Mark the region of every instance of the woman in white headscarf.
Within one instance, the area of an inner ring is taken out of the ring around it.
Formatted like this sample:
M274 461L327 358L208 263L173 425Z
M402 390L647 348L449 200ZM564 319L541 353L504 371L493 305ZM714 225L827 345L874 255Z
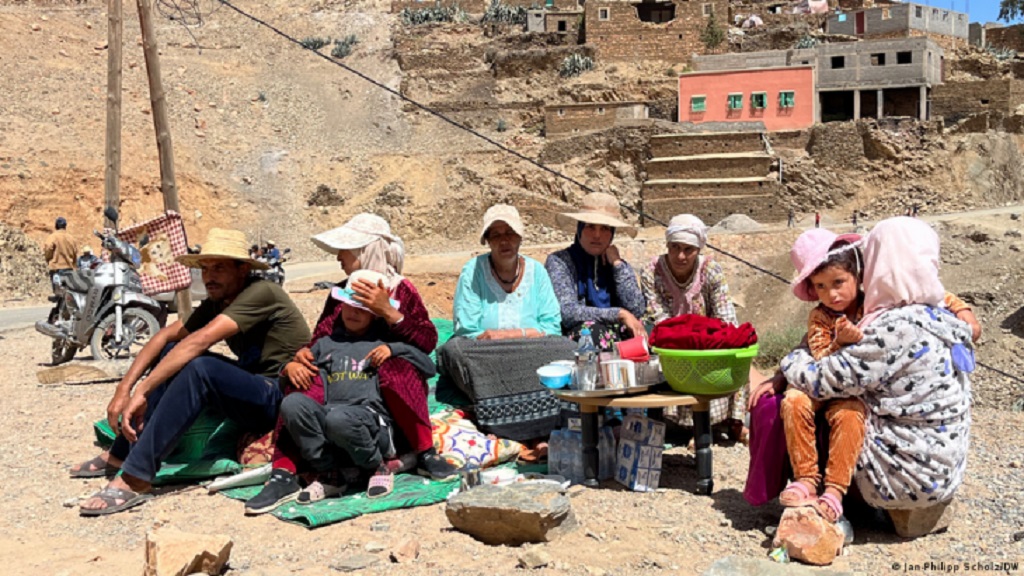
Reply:
M650 262L641 273L641 285L647 304L646 321L653 323L684 314L694 314L717 319L734 325L738 322L723 270L719 263L709 255L703 254L707 239L707 228L699 218L690 214L682 214L671 218L665 234L667 251ZM746 392L745 387L730 397L713 400L709 409L712 425L731 420L730 436L742 440ZM676 414L679 425L692 426L692 411L688 408L680 408Z
M848 397L860 398L868 406L865 440L854 473L854 482L868 504L889 511L901 536L918 536L930 531L962 482L966 464L970 423L970 385L968 375L974 368L971 327L944 307L945 290L938 277L939 245L937 233L918 219L899 217L879 222L864 241L864 317L858 325L864 334L862 340L816 361L806 347L797 348L781 364L788 385L820 400ZM931 522L906 522L913 513Z
M410 281L401 275L404 259L404 245L384 219L374 214L362 213L353 217L342 226L311 237L316 246L336 256L347 276L358 270L372 270L384 275L385 279L376 285L361 280L352 286L357 301L386 322L393 338L417 348L428 354L436 347L438 335L420 295ZM443 480L454 475L456 469L439 455L434 448L427 401L427 386L424 376L403 358L391 358L379 367L379 378L382 397L401 435L416 454L419 474ZM246 513L251 514L265 513L297 497L300 490L296 474L301 458L294 442L284 432L280 418L276 431L271 480L257 496L247 502ZM282 382L289 386L285 393L298 391L322 402L324 389L310 349L320 338L330 335L341 321L342 306L339 300L328 297L308 346L300 350L282 372Z

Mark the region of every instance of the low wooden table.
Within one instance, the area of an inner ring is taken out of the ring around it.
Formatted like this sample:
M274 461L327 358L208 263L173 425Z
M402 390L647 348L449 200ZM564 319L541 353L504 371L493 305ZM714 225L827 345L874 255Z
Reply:
M598 397L576 396L570 391L552 391L559 399L578 404L582 415L582 439L585 486L594 487L598 485L597 474L599 463L599 455L597 446L598 430L598 408L608 407L615 408L647 408L649 416L656 419L662 419L661 408L675 406L691 406L693 412L694 436L698 477L696 494L709 495L713 491L712 464L712 436L709 410L711 400L732 395L733 393L711 396L697 396L668 391L648 392L630 395Z

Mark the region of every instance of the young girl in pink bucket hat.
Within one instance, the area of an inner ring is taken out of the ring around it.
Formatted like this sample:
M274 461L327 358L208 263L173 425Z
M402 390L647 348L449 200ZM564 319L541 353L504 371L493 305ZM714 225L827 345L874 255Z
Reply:
M841 398L823 402L812 399L802 391L789 387L781 404L781 413L790 460L795 478L783 491L779 498L781 504L788 507L812 505L829 521L834 522L843 514L842 500L852 480L852 475L864 441L866 408L861 400L854 398ZM861 341L862 335L856 324L863 315L863 293L861 289L863 266L858 244L862 238L857 234L838 235L825 229L815 228L800 234L789 255L798 273L792 284L792 292L800 300L819 303L811 312L808 319L807 344L815 360L831 354L843 347ZM823 409L830 427L829 452L824 478L824 492L818 497L821 482L816 445L815 413Z

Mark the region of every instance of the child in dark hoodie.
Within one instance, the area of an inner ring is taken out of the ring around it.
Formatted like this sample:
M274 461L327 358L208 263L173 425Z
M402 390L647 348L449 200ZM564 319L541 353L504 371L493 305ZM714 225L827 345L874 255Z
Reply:
M376 472L371 478L367 493L371 498L389 494L393 487L393 477L383 460L396 456L392 434L393 423L380 394L377 368L390 357L404 358L428 378L436 372L433 361L418 348L399 342L384 342L383 337L389 333L383 321L354 299L350 289L335 287L331 296L342 302L342 321L333 334L318 341L311 350L324 382L324 404L319 403L302 393L286 396L279 411L286 429L304 458L322 476L297 495L299 504L311 503L344 492L346 482L330 476L342 466L354 466L363 470Z

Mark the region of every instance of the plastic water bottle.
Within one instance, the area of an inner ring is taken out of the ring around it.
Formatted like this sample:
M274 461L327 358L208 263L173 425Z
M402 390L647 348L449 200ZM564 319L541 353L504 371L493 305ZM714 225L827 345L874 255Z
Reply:
M548 444L548 473L554 475L558 475L562 474L562 461L564 450L564 435L562 429L556 429L551 432Z
M586 477L583 468L583 433L577 430L572 430L569 434L573 438L570 444L572 452L571 456L569 460L571 469L571 476L572 484L582 484Z
M614 475L617 461L616 446L613 431L611 427L605 426L600 428L599 435L599 463L598 480L604 480L611 479Z
M583 328L580 333L580 337L578 342L578 346L575 352L577 369L576 368L577 389L586 391L596 389L598 373L597 365L598 355L598 351L593 341L589 328Z

